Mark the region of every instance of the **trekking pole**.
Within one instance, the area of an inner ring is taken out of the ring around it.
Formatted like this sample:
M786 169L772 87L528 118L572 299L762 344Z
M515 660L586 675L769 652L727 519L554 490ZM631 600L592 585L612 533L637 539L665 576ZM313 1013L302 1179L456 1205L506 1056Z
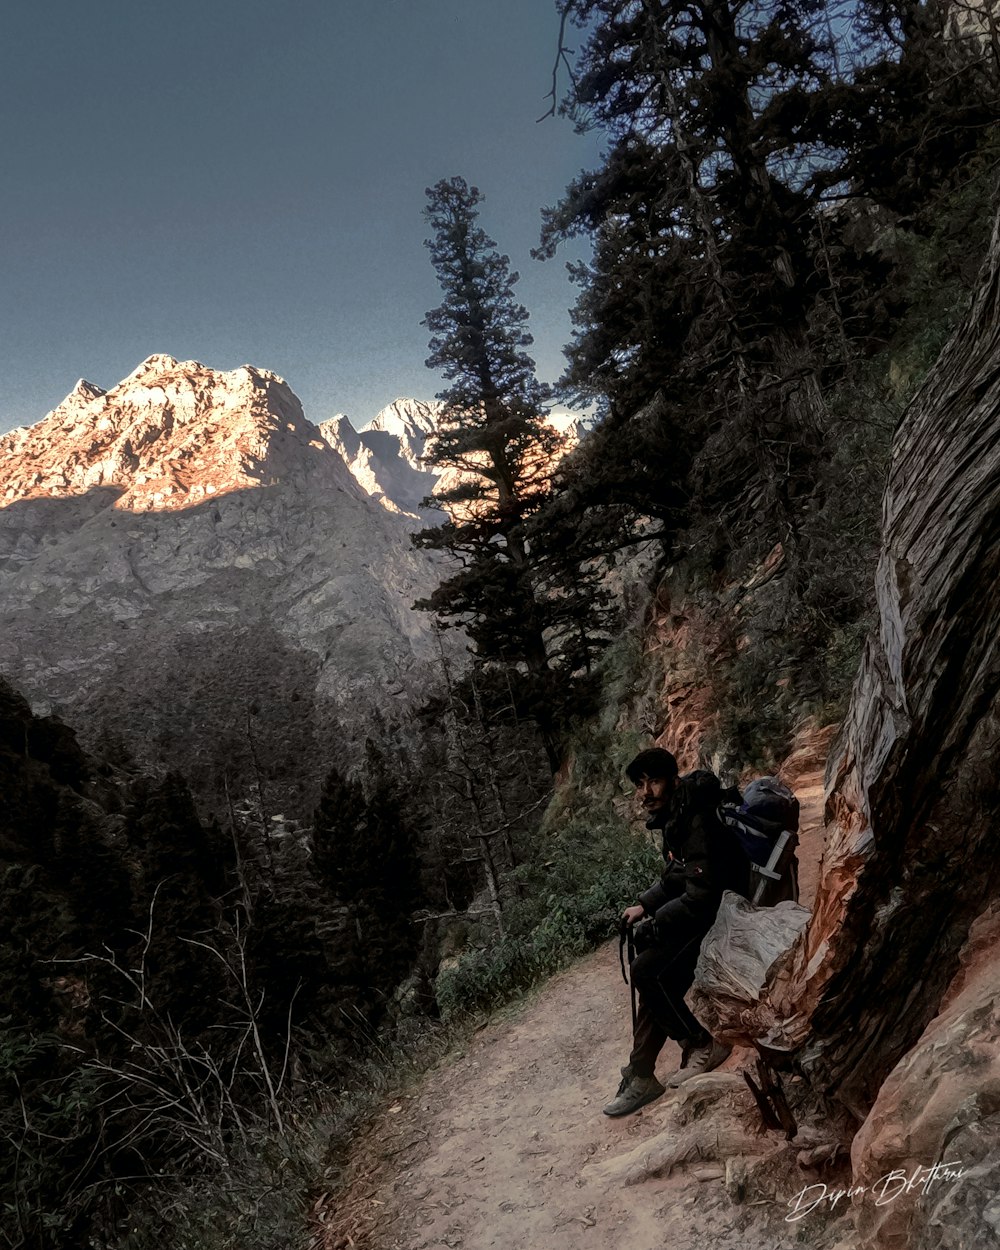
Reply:
M635 949L632 926L623 920L620 925L620 934L619 955L623 978L630 988L633 1034L637 1023L637 1012L636 991L630 975L626 975L625 964L625 954L627 949L629 972L635 957Z

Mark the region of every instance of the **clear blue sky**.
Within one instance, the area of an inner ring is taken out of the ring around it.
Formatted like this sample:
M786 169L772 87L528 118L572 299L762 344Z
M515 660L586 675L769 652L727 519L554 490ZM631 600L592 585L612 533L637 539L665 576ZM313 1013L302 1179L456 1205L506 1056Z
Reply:
M559 24L550 0L111 0L22 0L5 6L0 31L0 129L4 190L0 202L0 430L40 419L81 376L108 388L154 351L227 369L250 362L284 375L317 422L340 409L362 420L401 393L430 397L443 383L423 368L427 336L419 321L440 297L424 244L424 188L457 173L486 193L482 222L523 275L517 293L530 310L540 375L551 380L560 372L573 292L561 258L538 264L527 253L537 242L540 206L555 202L576 171L595 162L596 139L578 137L562 118L535 124L545 109Z

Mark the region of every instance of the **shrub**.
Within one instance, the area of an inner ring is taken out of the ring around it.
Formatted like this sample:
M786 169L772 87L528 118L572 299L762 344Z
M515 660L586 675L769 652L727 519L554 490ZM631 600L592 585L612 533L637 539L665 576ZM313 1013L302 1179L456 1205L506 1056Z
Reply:
M506 936L485 947L466 952L437 976L436 993L443 1019L448 1023L474 1012L493 1009L543 980L616 932L621 911L655 875L658 857L649 840L635 836L622 824L589 825L578 820L568 824L552 844L550 860L522 872L528 895L508 911Z

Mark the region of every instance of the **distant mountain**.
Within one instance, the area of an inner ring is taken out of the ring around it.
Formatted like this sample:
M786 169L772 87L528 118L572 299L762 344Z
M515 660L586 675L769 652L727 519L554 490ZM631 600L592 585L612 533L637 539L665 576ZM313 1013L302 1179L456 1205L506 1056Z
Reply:
M353 442L346 424L339 440L324 438L281 377L249 366L225 372L155 354L108 393L83 380L43 421L0 437L0 668L43 710L65 710L86 739L120 742L152 762L183 768L199 791L217 803L227 784L263 790L269 807L308 809L329 763L359 749L359 738L376 715L395 717L432 685L436 652L427 617L410 606L438 580L430 557L411 548L409 512L425 489L419 463L424 405L382 414ZM371 440L372 479L359 484L364 439Z
M426 525L439 524L444 517L441 508L423 506L426 499L454 487L467 475L458 470L434 468L425 464L424 455L436 431L436 421L443 405L438 401L425 401L409 398L398 398L378 413L368 424L356 429L347 416L339 414L319 427L325 438L342 456L360 486L387 510L414 518ZM565 437L564 453L576 445L584 434L585 422L568 410L557 410L547 417L553 428Z
M424 466L422 459L427 442L436 430L436 417L442 406L439 402L400 398L381 410L369 423L356 430L347 415L339 414L319 427L329 444L340 453L356 480L366 493L388 510L404 514L430 524L441 519L440 510L423 507L423 500L433 494L440 472Z

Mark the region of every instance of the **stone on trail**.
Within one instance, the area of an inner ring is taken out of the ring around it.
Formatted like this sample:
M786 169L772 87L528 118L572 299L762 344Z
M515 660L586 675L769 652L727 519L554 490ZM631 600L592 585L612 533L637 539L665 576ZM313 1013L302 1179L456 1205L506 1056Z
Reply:
M810 918L810 910L789 900L770 907L758 907L735 893L726 892L715 922L703 943L688 1001L695 1014L716 1040L739 1046L751 1046L771 1028L776 1020L766 990L770 970L791 951Z

